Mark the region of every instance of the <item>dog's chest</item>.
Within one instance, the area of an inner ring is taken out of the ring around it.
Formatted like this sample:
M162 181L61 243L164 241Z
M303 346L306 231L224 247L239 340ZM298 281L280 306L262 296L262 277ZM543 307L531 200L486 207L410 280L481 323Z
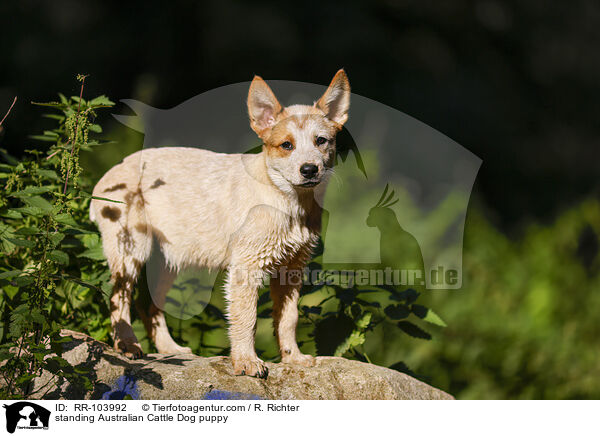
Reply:
M258 255L260 267L270 269L283 264L296 263L302 263L306 261L317 242L319 235L318 228L312 227L308 224L306 218L300 217L289 217L284 221L279 223L266 235L264 242Z

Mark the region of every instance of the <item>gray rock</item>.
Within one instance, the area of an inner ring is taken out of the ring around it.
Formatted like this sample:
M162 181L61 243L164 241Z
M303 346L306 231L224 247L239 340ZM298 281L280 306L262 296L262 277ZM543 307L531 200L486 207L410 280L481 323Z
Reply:
M115 352L107 345L84 334L65 330L63 335L75 338L66 344L63 357L73 365L90 369L89 376L94 385L94 391L88 392L81 387L64 382L60 387L48 372L35 380L34 392L44 386L33 398L58 399L93 399L106 398L119 399L128 394L135 398L151 400L156 399L182 400L187 399L365 399L454 399L451 395L432 387L405 374L383 367L337 357L318 357L316 367L308 368L277 363L267 363L269 374L266 380L243 376L234 376L229 357L215 357L205 358L189 354L181 355L168 355L150 354L138 360L130 360Z

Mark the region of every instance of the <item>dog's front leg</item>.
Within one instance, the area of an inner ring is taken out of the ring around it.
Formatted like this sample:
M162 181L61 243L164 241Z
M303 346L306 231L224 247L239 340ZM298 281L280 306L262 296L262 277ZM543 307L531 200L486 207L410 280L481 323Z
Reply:
M296 330L298 319L298 307L299 293L301 286L302 268L281 268L278 275L270 279L270 291L273 304L273 310L272 314L273 318L275 332L278 342L283 363L296 364L307 366L313 366L315 363L315 357L301 353L296 341Z
M230 324L229 329L229 334L231 345L231 358L235 375L247 375L266 379L267 369L262 360L258 358L254 346L254 341L256 328L257 312L258 289L264 275L263 270L250 270L245 267L230 267L226 287L226 297L228 301L228 311L227 316Z

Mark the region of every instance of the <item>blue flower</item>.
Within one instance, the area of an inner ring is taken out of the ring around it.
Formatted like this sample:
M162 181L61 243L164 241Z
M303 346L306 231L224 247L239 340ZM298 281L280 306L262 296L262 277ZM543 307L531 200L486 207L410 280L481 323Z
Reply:
M132 399L136 400L139 399L139 391L137 385L137 379L130 375L123 375L117 379L113 386L111 391L105 392L102 396L102 400L115 400Z
M206 394L203 398L205 400L262 400L264 399L257 395L238 392L234 392L218 390L212 390Z

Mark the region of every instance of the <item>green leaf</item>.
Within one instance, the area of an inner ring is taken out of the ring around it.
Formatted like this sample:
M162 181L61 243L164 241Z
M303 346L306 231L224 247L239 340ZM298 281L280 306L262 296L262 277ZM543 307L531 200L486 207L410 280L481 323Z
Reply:
M60 122L62 122L65 118L65 117L60 115L54 114L43 114L42 117L59 121Z
M49 235L50 242L51 242L53 247L55 247L64 239L65 235L62 233L58 232L54 232Z
M40 310L36 308L32 310L29 316L35 322L40 324L44 324L45 323L45 319Z
M425 321L430 323L436 325L443 327L447 327L447 324L432 310L426 307L421 305L413 304L412 308L412 312L417 316Z
M34 248L35 246L35 242L30 240L14 238L4 238L8 241L14 244L14 245L29 248Z
M9 350L6 350L2 349L1 351L0 349L0 361L4 361L8 359L13 356L13 352L12 354Z
M51 212L45 211L42 209L38 207L26 206L19 208L13 210L17 211L23 214L28 215L39 218L44 217L42 216L47 215Z
M90 106L98 106L109 107L114 106L115 103L110 100L107 96L103 95L101 95L91 100L89 103Z
M24 227L19 229L15 231L15 234L24 235L35 235L40 233L40 229L34 226L32 227Z
M81 240L84 246L89 249L94 248L101 247L101 244L99 235L95 233L91 234L87 234L83 236L82 236Z
M13 270L9 271L5 271L0 273L0 279L9 279L20 275L23 272L20 270Z
M54 218L58 223L68 225L75 227L79 226L78 225L69 213L61 213L61 214L57 214Z
M14 281L17 287L24 287L34 283L35 279L33 277L29 276L19 276L21 277L17 277Z
M57 108L66 108L67 105L65 104L66 102L61 103L55 102L36 102L32 101L31 104L35 105L42 106Z
M40 209L45 212L51 212L53 207L51 203L50 203L45 199L39 196L34 196L30 197L23 197L22 200L24 202L30 207L34 207Z
M354 330L348 338L341 343L336 349L333 356L341 356L350 349L359 346L365 342L365 336L364 332L358 330Z
M78 257L83 257L88 258L94 260L105 260L105 258L103 252L102 247L95 247L97 248L93 248L86 250L82 253L77 256Z
M360 319L356 321L356 324L357 328L365 330L369 325L372 317L372 313L370 312L365 312L361 317Z
M54 261L60 263L64 265L68 265L69 263L69 257L65 252L58 250L52 250L48 255L49 258Z
M413 337L422 339L431 340L431 335L419 327L412 323L408 321L401 321L396 325L404 332L409 335Z
M30 383L37 375L38 374L32 373L33 374L27 373L26 374L20 375L17 379L16 381L17 385L24 387Z
M56 172L52 170L41 169L37 169L36 172L39 175L46 178L54 180L59 180L59 178Z
M24 189L13 193L12 196L17 197L24 197L32 195L40 194L49 192L53 190L55 188L48 186L29 186Z
M30 135L29 138L32 139L47 142L56 142L56 137L51 136L47 135Z
M77 284L92 290L98 291L98 290L102 291L102 289L92 284L75 277L70 276L66 275L63 275L62 278L68 281L70 281Z
M93 231L86 230L80 227L71 227L69 226L64 229L64 233L66 234L73 235L96 234L96 233L97 232Z
M24 216L17 210L15 209L10 209L8 210L2 214L2 217L9 219L20 219Z
M10 226L4 224L4 223L0 222L0 247L2 248L2 252L7 253L11 253L15 247L14 243L10 242L9 238L15 237L14 229Z
M3 286L3 291L5 296L7 296L11 301L19 291L19 288L15 286L9 285L5 286Z

